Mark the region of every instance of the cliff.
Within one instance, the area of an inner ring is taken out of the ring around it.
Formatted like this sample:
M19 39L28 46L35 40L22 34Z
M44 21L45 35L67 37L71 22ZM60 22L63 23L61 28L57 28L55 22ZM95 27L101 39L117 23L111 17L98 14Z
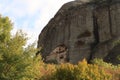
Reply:
M84 58L89 62L95 58L102 58L104 61L113 63L114 64L119 64L120 62L120 57L119 59L120 53L120 46L119 42L120 38L120 4L119 0L115 0L110 2L104 1L99 3L93 2L83 2L76 0L78 1L74 1L64 4L54 17L50 21L45 27L42 31L39 36L38 44L38 48L41 47L43 49L41 54L44 59L46 62L53 61L57 63L62 63L69 62L75 64L79 61L83 60Z

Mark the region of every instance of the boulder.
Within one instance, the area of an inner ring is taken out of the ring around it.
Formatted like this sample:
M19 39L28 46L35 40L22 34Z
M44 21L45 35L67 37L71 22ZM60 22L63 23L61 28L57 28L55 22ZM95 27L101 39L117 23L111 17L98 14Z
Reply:
M113 53L115 53L111 51L114 50L115 47L114 42L118 41L120 36L120 4L117 0L110 3L106 2L96 4L92 2L84 2L84 3L78 0L74 1L64 4L54 17L50 21L45 27L42 31L39 36L38 44L38 48L42 47L42 49L43 49L41 54L45 61L46 62L48 62L52 59L56 60L57 63L62 63L69 62L75 64L84 59L85 58L89 63L92 59L97 58L101 58L107 61L109 54ZM119 53L114 52L117 54Z

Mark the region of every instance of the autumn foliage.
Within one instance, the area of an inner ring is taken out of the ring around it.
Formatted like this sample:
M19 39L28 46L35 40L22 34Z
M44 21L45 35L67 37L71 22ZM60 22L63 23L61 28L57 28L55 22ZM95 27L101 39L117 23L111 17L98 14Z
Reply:
M42 75L39 80L120 80L120 69L119 65L117 66L115 66L109 63L106 63L100 59L95 59L95 60L92 64L88 64L86 60L84 58L84 60L80 62L76 65L74 65L69 63L57 65L53 64L43 64L40 70L40 71Z

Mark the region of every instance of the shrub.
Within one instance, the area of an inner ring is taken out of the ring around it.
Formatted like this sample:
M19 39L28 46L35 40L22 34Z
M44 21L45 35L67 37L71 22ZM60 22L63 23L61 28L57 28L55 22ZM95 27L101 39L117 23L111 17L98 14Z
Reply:
M84 60L83 61L78 63L78 67L77 65L75 72L74 70L76 77L77 75L77 79L75 80L110 80L111 76L111 75L106 73L104 70L104 68L97 66L99 65L91 64L87 64L87 62L88 61Z
M86 60L82 60L84 61L78 63L78 65L75 65L67 63L68 64L62 64L55 67L56 69L52 74L49 80L110 80L111 78L111 74L105 72L104 68L97 66L99 65L93 64L88 64ZM45 80L47 80L46 78Z
M72 64L66 63L68 64L62 64L56 67L56 71L53 76L54 76L53 79L54 80L75 80L74 70L74 66Z
M99 67L103 67L106 73L107 73L111 74L112 78L112 80L120 80L120 65L112 65L111 63L107 63L105 62L101 59L95 59L91 62L94 64L98 65Z

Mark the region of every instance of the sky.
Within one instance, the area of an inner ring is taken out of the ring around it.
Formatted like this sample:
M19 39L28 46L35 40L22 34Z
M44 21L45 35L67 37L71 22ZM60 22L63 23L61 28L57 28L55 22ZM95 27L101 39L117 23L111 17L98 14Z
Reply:
M22 29L23 31L23 32L27 33L27 35L29 38L28 44L38 40L38 36L43 28L44 28L52 17L53 17L63 4L74 0L0 0L0 14L3 16L8 16L13 23L14 24L13 27L14 27L12 31L13 35L17 30Z

